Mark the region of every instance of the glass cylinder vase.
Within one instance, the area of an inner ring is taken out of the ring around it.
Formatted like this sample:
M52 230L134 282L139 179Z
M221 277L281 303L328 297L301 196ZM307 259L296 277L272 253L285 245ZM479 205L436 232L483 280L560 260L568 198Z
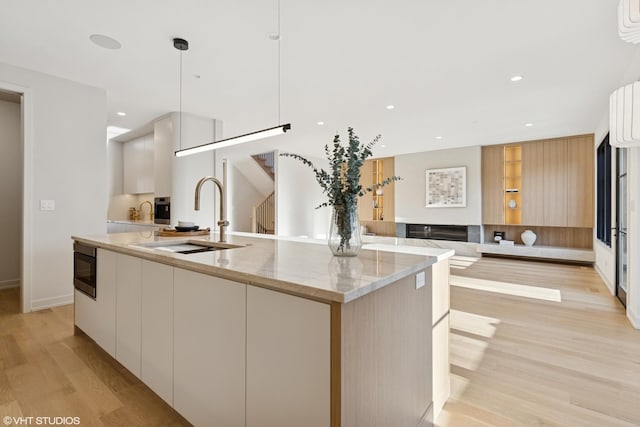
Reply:
M361 248L362 244L357 205L350 209L343 206L334 206L332 216L330 228L328 245L334 256L356 256Z

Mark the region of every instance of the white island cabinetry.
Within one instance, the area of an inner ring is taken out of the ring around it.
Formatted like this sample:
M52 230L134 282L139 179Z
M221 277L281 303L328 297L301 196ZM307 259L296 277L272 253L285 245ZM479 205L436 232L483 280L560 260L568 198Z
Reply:
M245 405L246 285L186 270L174 268L174 408L196 426L216 425L232 427L245 426Z
M117 281L116 316L116 360L124 366L137 377L140 378L141 355L141 298L142 276L142 259L126 255L118 254L116 271ZM98 282L98 290L102 284Z
M330 380L331 376L330 305L253 286L247 286L247 414L246 427L330 427Z
M157 246L175 246L180 240L132 233L74 238L79 242L99 247L97 297L95 301L76 292L76 325L193 424L253 427L386 427L429 427L449 395L448 331L449 327L448 260L452 250L432 255L425 249L401 246L368 248L357 257L336 263L324 246L304 242L264 239L230 234L228 244L237 246L232 249L186 254L171 252ZM202 243L211 244L211 236L205 236ZM375 276L365 272L380 271L387 269Z
M75 325L88 335L111 356L115 358L116 338L116 272L117 254L113 252L97 248L97 265L96 270L98 287L96 300L75 289L75 308L74 313Z
M146 384L165 401L169 404L173 405L173 294L174 288L173 267L145 260L142 263L141 316L141 379Z

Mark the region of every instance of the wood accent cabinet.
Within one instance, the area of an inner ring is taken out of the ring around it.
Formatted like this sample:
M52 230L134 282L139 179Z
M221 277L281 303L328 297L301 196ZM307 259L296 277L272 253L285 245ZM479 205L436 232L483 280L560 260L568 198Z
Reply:
M594 220L594 152L593 135L589 134L513 144L488 146L482 147L482 178L483 224L494 225L514 225L531 226L592 228ZM504 156L513 147L521 147L520 176L521 187L518 193L522 221L518 222L509 210L507 198L503 192L512 185L514 160Z
M544 224L544 204L540 202L544 199L544 157L543 145L538 143L522 143L522 190L521 194L522 214L522 224L529 225L540 224Z
M567 226L567 196L568 192L567 187L567 143L566 139L551 139L542 142L543 148L543 159L544 157L543 170L544 175L543 182L543 199L538 202L543 204L544 215L543 216L543 224L536 224L534 225L557 226Z
M375 189L371 192L367 193L359 199L358 204L359 219L362 221L374 221L395 222L395 210L394 206L395 196L395 184L393 182L381 188L381 194L377 194ZM360 182L363 188L371 187L387 178L395 175L395 160L393 157L366 160L361 169L361 173Z
M580 137L572 138L567 141L567 187L568 191L567 198L567 225L571 227L593 227L594 221L594 172L595 168L594 149L594 140L592 135L586 135Z
M589 134L482 147L482 186L484 242L493 242L493 231L506 232L506 239L521 245L520 235L523 230L532 229L537 235L536 245L586 249L591 249L593 245L592 230L594 223L594 134ZM508 195L508 187L516 188L519 180L521 189ZM517 213L508 203L512 198L520 209ZM512 153L515 147L522 150L520 160ZM520 175L515 168L516 163L520 168ZM520 222L516 214L521 214Z
M503 203L504 199L504 146L500 145L495 145L491 146L482 146L482 191L483 205L482 207L484 224L504 224L505 220Z

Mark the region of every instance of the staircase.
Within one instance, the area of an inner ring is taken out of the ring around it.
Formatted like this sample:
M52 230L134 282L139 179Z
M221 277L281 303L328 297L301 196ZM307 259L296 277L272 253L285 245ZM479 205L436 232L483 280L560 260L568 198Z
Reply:
M275 179L274 164L274 152L261 153L263 154L252 155L252 157L261 167L273 181Z
M275 193L273 190L261 203L253 208L252 232L262 234L274 234L275 230ZM274 164L275 156L274 152L268 152L251 156L255 161L268 176L272 182L275 180L275 173Z
M275 192L272 192L262 203L253 208L253 215L252 232L262 234L274 234L275 228Z

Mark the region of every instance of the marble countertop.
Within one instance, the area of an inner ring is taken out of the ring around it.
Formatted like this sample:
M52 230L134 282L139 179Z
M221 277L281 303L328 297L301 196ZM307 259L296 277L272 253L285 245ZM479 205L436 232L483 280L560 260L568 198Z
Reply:
M245 283L330 302L347 303L430 266L453 255L453 250L426 247L414 239L384 238L370 236L364 237L363 248L357 257L333 257L324 240L320 240L229 232L227 244L243 246L225 250L186 254L174 253L156 250L152 245L160 245L166 242L203 241L218 242L217 232L206 236L182 237L159 237L143 232L72 236L74 240L105 249L181 268Z

